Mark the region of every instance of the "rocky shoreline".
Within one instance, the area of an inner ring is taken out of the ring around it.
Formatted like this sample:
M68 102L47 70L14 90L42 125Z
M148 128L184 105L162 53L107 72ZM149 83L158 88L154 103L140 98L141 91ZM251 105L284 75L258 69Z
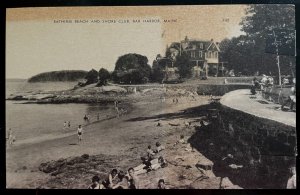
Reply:
M75 103L98 103L107 104L112 103L116 100L120 101L121 100L128 100L127 95L129 94L126 89L119 87L114 86L112 87L107 86L103 87L96 87L92 85L86 87L70 89L70 90L59 91L43 92L30 92L19 94L12 94L5 100L16 101L22 101L23 104L52 104Z

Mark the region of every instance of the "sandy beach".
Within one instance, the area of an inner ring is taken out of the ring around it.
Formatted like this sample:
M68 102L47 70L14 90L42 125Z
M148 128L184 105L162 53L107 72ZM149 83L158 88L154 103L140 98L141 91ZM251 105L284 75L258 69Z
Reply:
M195 101L188 97L178 97L178 104L174 104L171 97L165 99L165 103L156 92L151 94L135 94L133 99L130 103L132 107L132 111L122 116L99 122L93 122L89 125L84 127L83 141L79 146L77 143L77 137L76 132L71 132L62 136L53 136L44 140L35 140L30 143L17 143L13 146L7 149L6 157L7 181L7 188L32 188L43 187L43 183L54 177L39 171L39 165L46 162L60 160L58 159L80 156L84 154L93 155L102 155L129 156L131 161L122 165L127 168L135 166L140 163L140 158L145 152L148 145L154 146L155 142L159 141L164 145L176 141L181 133L187 135L192 131L183 132L185 119L178 117L174 118L161 116L168 116L168 113L180 113L185 109L209 103L208 102L209 96L197 96ZM167 124L169 123L180 124L180 128ZM157 127L157 121L161 119L162 127ZM73 186L68 186L71 188L80 188L78 184ZM83 181L82 188L86 185Z

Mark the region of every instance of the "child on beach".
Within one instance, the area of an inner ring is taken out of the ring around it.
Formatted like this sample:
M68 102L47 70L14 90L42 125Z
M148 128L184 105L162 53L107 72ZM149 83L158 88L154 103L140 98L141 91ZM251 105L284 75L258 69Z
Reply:
M134 169L133 168L129 168L128 170L128 174L126 175L128 182L128 188L131 189L139 189L139 180L135 173Z
M10 129L9 127L8 138L9 145L12 145L15 140L13 134L12 129L11 131L11 127Z
M105 189L103 185L101 184L100 183L100 178L99 177L95 175L95 177L94 175L92 179L92 183L91 186L87 189Z
M117 169L113 169L109 175L108 176L106 180L102 182L104 183L101 184L103 184L105 188L110 189L112 189L114 186L115 185L117 184L119 178L118 177L118 171Z
M119 180L116 185L113 186L112 189L128 189L128 181L126 176L125 178L125 173L122 171L121 170L118 174L118 178Z
M143 163L134 168L135 175L137 175L149 172L152 170L156 170L160 168L164 168L164 167L168 166L168 165L165 159L161 156L159 158L151 159L153 160L146 159L142 159L143 161Z
M119 118L120 116L119 107L118 109L119 102L116 100L114 103L115 109L117 113L117 117Z
M152 150L150 145L149 144L147 151L147 155L148 159L151 159L149 160L153 159L153 157L155 154L153 150Z
M82 139L83 130L81 125L79 125L77 130L78 138L78 143L80 143Z
M89 119L87 115L84 116L84 121L87 122L89 122Z
M288 180L287 185L287 189L296 189L296 182L297 184L296 179L296 167L292 167L291 166L290 171L292 175Z
M176 144L173 145L173 147L180 143L183 144L185 144L186 143L184 139L184 135L180 135L180 139L174 143Z
M158 189L167 189L167 186L166 188L164 179L160 179L158 182Z
M66 120L65 122L64 120L63 129L65 129L67 125L67 124Z
M154 150L154 153L158 153L166 148L163 146L158 142L156 142L156 150Z

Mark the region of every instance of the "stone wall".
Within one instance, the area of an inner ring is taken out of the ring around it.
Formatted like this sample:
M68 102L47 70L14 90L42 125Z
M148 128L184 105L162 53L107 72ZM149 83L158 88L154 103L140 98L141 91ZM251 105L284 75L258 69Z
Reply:
M257 117L252 115L223 106L222 106L220 110L220 121L222 128L222 130L228 134L228 136L235 137L237 140L245 145L248 145L252 147L256 147L260 148L262 155L269 155L292 156L295 154L296 144L296 128L274 121Z
M199 107L198 110L208 114L208 119L211 123L209 125L198 127L196 133L188 140L191 145L214 163L214 174L218 177L222 178L227 177L235 184L247 189L255 189L259 188L266 189L281 189L286 188L287 181L290 176L289 168L296 165L295 151L296 147L296 128L279 123L275 121L264 119L239 111L223 106L217 103L213 103L208 107Z
M234 90L243 89L249 89L249 93L250 91L250 84L222 84L218 85L202 84L197 87L197 93L200 95L209 95L220 96L224 95L224 94Z
M256 180L251 182L261 181L260 182L264 188L285 188L287 180L289 176L289 167L296 165L296 159L295 155L297 151L296 142L296 128L274 121L257 117L240 111L234 110L225 106L220 106L218 121L218 130L221 131L224 136L233 141L240 151L242 161L245 167L252 167L251 174Z

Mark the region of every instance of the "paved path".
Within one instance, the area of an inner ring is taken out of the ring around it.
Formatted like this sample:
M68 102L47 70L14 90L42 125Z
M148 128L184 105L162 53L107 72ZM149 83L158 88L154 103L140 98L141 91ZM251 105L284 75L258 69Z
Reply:
M277 108L281 108L279 104L275 104L264 99L259 95L254 96L250 94L250 90L248 89L243 89L241 90L236 90L228 93L223 96L220 101L222 105L224 105L228 107L248 113L255 116L272 120L291 126L296 127L296 113L294 112L286 111L282 111ZM255 97L257 98L252 98Z

